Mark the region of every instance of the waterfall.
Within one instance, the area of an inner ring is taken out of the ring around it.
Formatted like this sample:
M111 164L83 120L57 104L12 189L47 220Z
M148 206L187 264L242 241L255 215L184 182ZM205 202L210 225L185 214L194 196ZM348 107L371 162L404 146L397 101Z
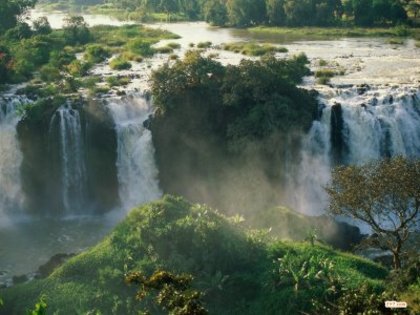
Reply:
M0 213L10 210L11 211L15 211L21 207L23 199L22 196L20 178L20 167L22 160L22 154L19 145L17 135L17 125L20 118L17 112L18 108L25 100L17 96L4 94L0 99Z
M50 124L49 132L50 138L54 138L54 133L58 131L57 137L59 142L61 174L61 186L63 204L65 211L80 211L85 204L86 186L87 179L84 155L84 145L81 120L79 111L72 108L71 104L65 104L58 109L52 117Z
M304 138L297 170L288 176L289 181L287 191L288 198L287 203L296 209L308 214L319 214L323 213L328 203L328 197L323 188L330 181L331 167L340 164L362 164L376 159L401 155L412 157L420 157L420 89L416 87L401 86L397 87L364 85L362 86L327 88L320 90L319 101L322 107L322 113L320 118L314 122L309 132Z
M158 172L154 158L154 150L151 131L146 129L143 124L148 118L151 112L151 106L147 100L141 94L133 94L120 98L116 98L108 100L108 107L114 119L117 136L117 163L120 199L125 210L140 204L159 198L161 194L158 181Z

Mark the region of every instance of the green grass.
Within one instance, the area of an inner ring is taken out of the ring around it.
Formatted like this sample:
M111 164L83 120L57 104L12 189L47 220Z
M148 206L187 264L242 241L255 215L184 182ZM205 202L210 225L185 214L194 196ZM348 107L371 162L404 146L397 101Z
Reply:
M283 53L288 52L287 48L283 47L278 47L273 45L267 44L261 44L245 42L237 42L233 43L222 44L222 48L225 50L243 54L249 56L261 56L270 53L274 53L279 52Z
M420 38L420 28L408 28L403 26L391 28L368 28L354 27L344 28L310 27L264 27L260 26L247 29L249 32L257 35L276 36L276 38L281 39L285 41L303 39L325 39L325 40L337 38L350 37L409 37Z
M212 42L208 41L204 42L200 42L197 44L197 48L202 49L204 49L211 48L212 44Z
M111 87L120 86L124 86L128 85L131 81L132 80L128 77L124 76L120 77L114 76L109 76L111 77L107 77L106 80L107 84Z
M345 74L345 70L341 69L334 69L325 68L315 71L315 78L317 78L317 83L320 84L325 85L329 83L330 79L334 77L334 76L343 75Z
M278 284L279 259L288 255L291 263L298 265L306 261L321 261L329 258L334 264L334 273L341 278L348 288L357 288L363 283L382 291L387 271L378 265L356 256L339 252L325 246L314 246L304 243L274 241L266 233L246 230L238 220L227 218L206 206L190 203L179 197L166 196L160 200L135 209L98 245L71 259L52 273L48 278L31 282L0 291L5 305L0 314L24 314L44 293L50 314L133 314L147 305L134 300L136 288L127 286L124 282L124 274L131 271L140 271L148 275L160 268L177 273L188 273L194 276L193 286L206 293L204 300L211 314L298 314L300 310L310 312L312 298L321 299L325 293L325 285L321 283L295 291L291 284Z
M387 43L393 45L402 45L404 44L404 40L399 38L391 38L387 40Z
M126 59L122 57L116 57L109 62L111 69L116 70L126 70L131 69L132 66L130 62Z

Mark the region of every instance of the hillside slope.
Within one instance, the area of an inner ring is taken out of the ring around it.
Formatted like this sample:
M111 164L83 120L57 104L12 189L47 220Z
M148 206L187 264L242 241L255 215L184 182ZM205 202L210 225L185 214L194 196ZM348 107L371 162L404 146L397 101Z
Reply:
M24 314L27 309L31 308L41 295L45 295L48 305L48 314L134 314L139 310L148 309L151 314L162 314L150 300L139 302L134 299L136 288L127 286L124 281L124 274L131 271L141 271L148 275L161 268L176 273L186 272L194 276L193 285L205 294L204 303L211 314L297 314L301 311L311 312L311 298L320 299L324 296L329 283L312 275L311 282L301 279L297 285L286 273L308 265L308 274L326 265L331 266L323 271L338 278L349 288L356 288L366 283L374 290L382 290L387 271L374 263L352 255L335 251L327 247L303 243L274 241L264 232L246 230L236 218L228 218L203 205L192 204L179 197L166 196L161 199L135 209L98 245L68 261L45 279L37 280L0 291L6 305L0 310L0 314Z

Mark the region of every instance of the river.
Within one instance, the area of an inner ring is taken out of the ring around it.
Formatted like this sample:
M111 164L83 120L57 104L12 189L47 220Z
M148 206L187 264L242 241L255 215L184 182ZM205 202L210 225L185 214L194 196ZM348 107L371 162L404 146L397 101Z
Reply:
M179 39L169 41L179 43L182 47L175 52L181 56L194 44L209 41L213 46L204 54L217 54L217 59L224 64L237 64L244 56L220 50L218 46L224 43L239 41L253 41L269 43L286 47L289 52L278 54L279 59L303 52L309 57L311 70L318 70L321 59L345 71L345 75L333 77L329 86L318 85L313 76L304 79L303 87L317 89L320 93L320 101L324 106L321 117L316 121L308 134L302 136L304 145L300 156L291 158L300 162L298 169L290 172L290 184L285 188L289 197L283 202L306 214L322 214L328 200L322 188L329 180L331 165L330 121L332 105L339 103L343 105L343 119L347 127L344 141L349 151L344 158L349 162L358 163L383 156L384 152L390 155L401 154L420 157L420 105L419 101L420 65L419 50L413 40L407 39L400 45L389 44L389 38L346 38L330 40L319 40L281 41L272 36L255 35L244 30L211 27L203 22L169 24L163 23L150 24L146 26L167 30L179 35ZM161 195L154 163L150 132L143 127L142 123L153 110L140 92L148 89L148 79L151 70L158 67L167 60L167 56L157 55L142 63L134 64L132 69L119 74L141 74L125 89L129 97L122 99L111 95L105 100L114 116L119 139L118 156L120 191L124 209L117 209L107 216L67 216L62 219L49 219L33 220L25 216L12 219L6 215L0 216L0 285L10 284L11 276L31 273L55 254L77 252L95 244L124 216L128 207L157 198ZM85 15L85 19L90 26L102 24L119 26L131 22L121 22L107 16ZM8 123L2 122L0 140L14 145L14 131L8 127L16 125L16 118L12 117ZM61 28L66 14L56 12L46 14L53 28ZM95 67L92 71L97 74L111 75L112 71L106 63ZM1 177L2 184L16 194L18 188L12 176L11 184ZM6 157L14 162L14 168L19 162L19 152L13 151L15 155ZM31 18L42 16L43 12L35 10L30 13ZM156 45L165 45L168 41L162 41ZM357 85L366 84L362 90Z

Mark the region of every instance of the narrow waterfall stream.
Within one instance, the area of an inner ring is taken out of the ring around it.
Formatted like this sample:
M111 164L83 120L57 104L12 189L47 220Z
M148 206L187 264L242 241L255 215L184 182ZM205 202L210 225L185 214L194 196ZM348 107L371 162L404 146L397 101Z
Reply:
M17 132L16 127L19 121L18 108L24 100L20 97L16 97L14 94L9 95L5 94L0 99L0 216L6 212L14 212L21 208L23 199L21 190L20 167L22 159L22 154L19 147L19 143L17 137Z
M159 187L158 180L158 171L154 159L154 150L151 132L142 125L151 113L151 105L141 93L133 93L125 97L110 99L107 101L107 105L111 112L115 122L115 126L117 134L117 163L120 200L124 209L129 209L136 205L159 198L162 194Z
M86 183L87 183L86 169L84 157L84 138L82 132L82 128L80 114L77 110L73 109L69 103L60 107L53 116L50 123L49 134L50 139L55 139L54 135L58 134L58 139L60 151L60 156L62 192L62 198L64 207L67 212L72 210L81 209L85 204Z

